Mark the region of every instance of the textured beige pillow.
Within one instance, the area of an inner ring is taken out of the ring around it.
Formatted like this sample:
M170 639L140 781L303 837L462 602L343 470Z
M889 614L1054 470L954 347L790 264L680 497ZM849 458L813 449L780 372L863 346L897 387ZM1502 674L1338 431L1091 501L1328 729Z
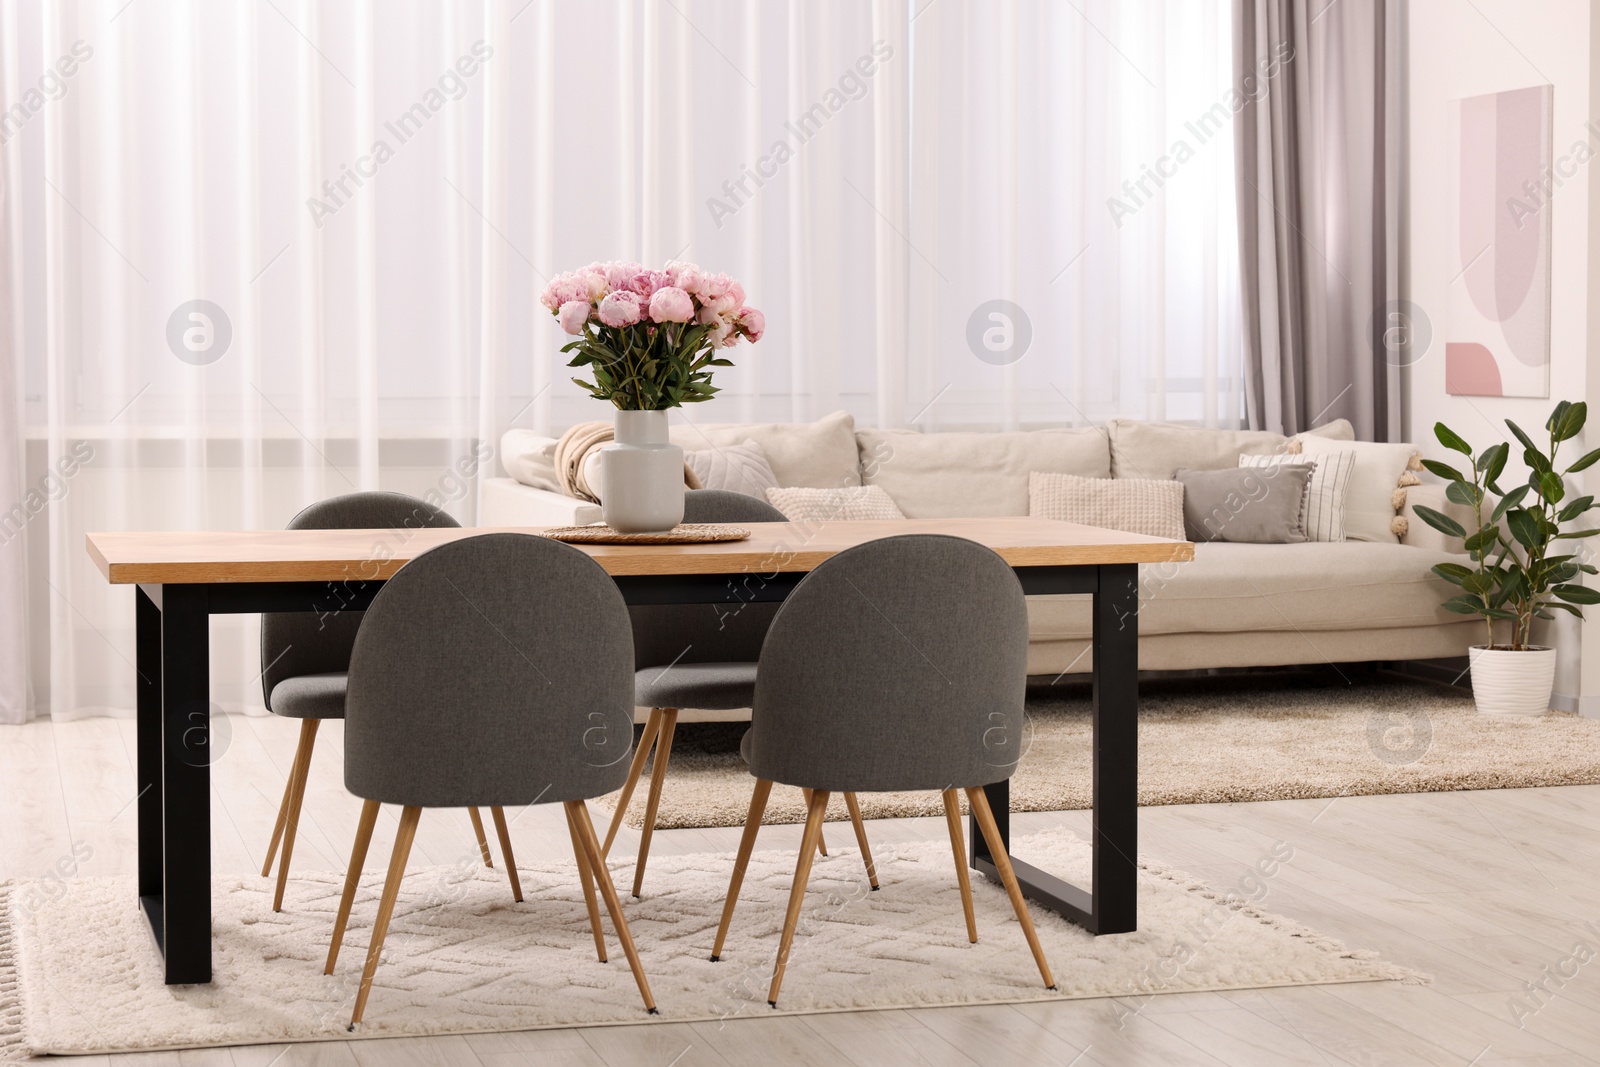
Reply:
M685 452L685 463L699 480L701 488L733 491L765 500L766 489L777 487L778 483L761 446L752 440L739 444Z
M1111 469L1106 431L1101 427L1020 432L920 432L900 430L860 429L856 434L861 456L863 483L882 485L908 518L929 518L1028 515L1030 475L1033 471L1067 473L1089 478L1108 478Z
M839 411L810 423L704 424L688 422L687 416L674 412L669 430L670 440L688 451L727 446L752 441L760 444L779 486L836 487L862 485L853 418L848 412Z
M1238 456L1290 452L1289 442L1314 436L1320 439L1346 441L1353 440L1354 430L1347 420L1339 419L1292 438L1268 431L1229 430L1121 419L1109 422L1112 475L1117 478L1171 479L1178 468L1200 470L1238 468Z
M1029 515L1125 532L1180 540L1184 540L1183 487L1180 482L1151 479L1086 478L1068 474L1033 471L1029 477Z
M829 489L798 487L767 489L767 500L793 521L885 520L905 518L893 500L880 486L850 486Z

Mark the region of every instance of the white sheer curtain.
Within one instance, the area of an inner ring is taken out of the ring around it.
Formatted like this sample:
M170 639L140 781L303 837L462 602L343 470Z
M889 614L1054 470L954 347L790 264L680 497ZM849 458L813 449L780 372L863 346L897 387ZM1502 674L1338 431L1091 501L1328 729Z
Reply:
M605 413L568 382L556 327L535 301L546 275L598 258L691 259L738 277L769 320L768 336L719 379L723 394L683 417L709 421L809 419L844 406L865 423L943 428L1080 424L1120 415L1236 424L1241 410L1230 121L1214 117L1229 88L1228 5L1215 0L952 3L948 0L622 0L567 5L548 0L169 0L0 0L3 184L0 210L0 719L128 712L132 705L131 594L106 587L83 551L83 533L93 529L278 527L311 499L367 487L438 494L462 521L474 521L476 484L507 427L550 432ZM254 619L214 621L214 691L222 708L259 706ZM1019 306L1033 338L1021 358L968 343L975 310L992 299Z

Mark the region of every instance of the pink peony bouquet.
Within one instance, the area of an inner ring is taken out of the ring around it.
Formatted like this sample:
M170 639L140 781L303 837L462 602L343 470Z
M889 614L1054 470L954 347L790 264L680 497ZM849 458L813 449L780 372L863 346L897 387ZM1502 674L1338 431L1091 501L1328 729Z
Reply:
M713 367L732 366L732 361L715 354L741 340L759 341L766 327L762 312L745 304L743 286L725 275L706 273L693 264L672 261L662 271L649 270L636 263L595 263L554 277L541 294L541 303L555 316L564 331L577 338L561 349L573 353L569 367L590 366L593 382L574 378L575 383L621 410L657 410L710 399L718 390L710 384Z

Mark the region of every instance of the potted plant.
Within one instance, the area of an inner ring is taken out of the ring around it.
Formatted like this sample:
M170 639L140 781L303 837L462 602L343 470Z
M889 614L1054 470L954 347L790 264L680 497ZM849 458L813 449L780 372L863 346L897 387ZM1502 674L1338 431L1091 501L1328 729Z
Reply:
M668 440L667 409L708 400L718 391L711 383L714 368L733 365L718 353L742 340L759 341L765 328L763 313L745 304L742 285L722 274L710 274L691 264L672 261L658 272L635 263L597 262L551 279L540 301L576 339L561 349L573 353L569 367L589 366L593 380L572 379L592 396L615 406L615 444L600 453L602 512L607 524L624 533L668 530L683 520L683 450Z
M1447 463L1424 459L1424 468L1447 481L1446 498L1474 510L1475 528L1471 530L1439 511L1419 505L1413 509L1422 520L1446 535L1461 538L1472 565L1441 563L1432 571L1463 590L1443 604L1450 611L1484 617L1487 642L1469 649L1471 680L1479 713L1535 715L1548 710L1556 659L1555 648L1531 644L1533 621L1553 619L1552 608L1582 618L1582 605L1600 603L1600 590L1578 584L1580 574L1600 573L1586 558L1566 550L1568 542L1595 535L1600 529L1572 529L1567 526L1595 507L1593 495L1569 497L1563 477L1582 471L1600 460L1600 449L1591 450L1563 470L1556 466L1560 446L1583 430L1587 404L1561 401L1546 422L1549 443L1543 448L1509 418L1505 423L1522 447L1528 480L1506 491L1497 484L1511 454L1508 441L1492 445L1476 455L1466 441L1439 422L1434 433L1444 447L1466 456L1469 464L1466 475ZM1509 624L1505 641L1495 642L1496 622Z

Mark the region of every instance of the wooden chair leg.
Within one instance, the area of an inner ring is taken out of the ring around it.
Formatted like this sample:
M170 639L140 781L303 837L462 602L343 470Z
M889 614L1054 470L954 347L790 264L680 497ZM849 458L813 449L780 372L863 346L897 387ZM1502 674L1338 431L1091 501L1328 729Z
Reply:
M652 708L630 766L629 772L614 812L602 846L602 855L607 855L621 825L625 814L642 773L644 765L660 728L662 717L662 709Z
M856 793L852 792L845 792L844 797L858 844L865 866L871 889L876 892L880 888L865 829Z
M942 791L943 800L968 934L970 943L977 943L978 939L970 878L957 795L953 788Z
M757 779L739 848L716 938L710 960L719 962L739 893L773 783L769 780Z
M489 845L479 809L475 807L469 807L468 812L483 861L485 867L492 869L494 865Z
M595 942L598 960L603 963L608 962L608 954L605 945L592 871L571 812L567 810L566 817L592 932Z
M282 844L282 850L274 896L273 912L281 911L291 859L317 731L321 720L312 718L303 719L293 773L293 786L286 815Z
M262 877L270 876L275 857L284 831L295 783L295 769L299 766L298 750L292 763L290 773L287 777L283 796L281 800L268 849L261 873Z
M1037 935L984 791L981 787L966 788L968 801L989 849L995 867L1001 878L1045 984L1049 989L1054 990L1056 986Z
M819 833L817 846L819 854L824 857L828 857L828 851L825 838L821 833ZM802 788L803 798L808 810L812 799L813 791L807 788Z
M352 1030L362 1019L382 949L420 817L421 807L407 806L402 809L399 828L384 888L375 920L368 952L350 1026Z
M650 1014L659 1014L656 1007L622 908L621 902L599 849L599 843L584 801L566 801L565 805L577 830L620 940L646 1007Z
M325 975L333 973L344 936L380 806L377 800L366 800L363 805L343 891L325 967Z
M790 897L768 997L769 1006L775 1007L788 958L792 948L805 892L817 846L829 796L828 790L814 790L810 799L807 822L801 844Z
M636 898L640 896L661 794L672 745L678 713L677 709L661 709L662 720L656 740L651 779L631 894Z
M497 833L515 901L520 903L524 900L510 839L508 827L502 806L492 806L491 813Z

